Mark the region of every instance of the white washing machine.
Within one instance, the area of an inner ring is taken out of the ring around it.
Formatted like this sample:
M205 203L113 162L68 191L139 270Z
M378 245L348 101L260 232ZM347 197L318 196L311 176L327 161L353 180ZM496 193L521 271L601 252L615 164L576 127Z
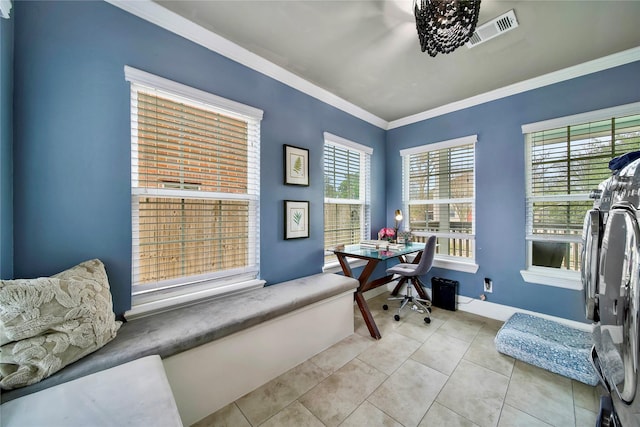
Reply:
M588 212L585 220L583 254L583 282L585 290L586 317L594 321L592 361L601 378L602 383L609 393L601 399L601 412L598 422L598 426L618 426L631 427L640 426L640 384L638 380L639 348L640 264L640 159L632 162L603 184L601 197L594 204L594 209Z

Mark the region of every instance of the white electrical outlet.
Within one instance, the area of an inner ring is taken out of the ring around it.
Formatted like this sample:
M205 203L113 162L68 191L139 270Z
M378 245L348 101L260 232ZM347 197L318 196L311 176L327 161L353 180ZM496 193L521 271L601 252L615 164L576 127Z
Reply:
M493 284L491 279L487 278L485 278L484 281L484 292L488 293L492 293L493 291Z

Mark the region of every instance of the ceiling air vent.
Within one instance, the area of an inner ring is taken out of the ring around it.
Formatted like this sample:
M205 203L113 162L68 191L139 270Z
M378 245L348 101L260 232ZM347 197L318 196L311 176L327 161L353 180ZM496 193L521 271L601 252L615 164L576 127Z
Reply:
M476 28L476 30L466 44L468 48L472 48L491 39L519 26L514 11L511 10L510 11Z

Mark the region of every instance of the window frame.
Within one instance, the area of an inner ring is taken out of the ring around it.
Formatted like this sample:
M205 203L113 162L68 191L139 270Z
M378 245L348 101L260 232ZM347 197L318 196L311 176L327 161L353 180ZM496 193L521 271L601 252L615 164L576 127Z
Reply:
M522 125L525 145L525 187L526 195L525 204L526 214L525 225L526 261L525 269L520 271L521 275L526 282L580 291L583 287L579 270L570 270L552 267L533 266L533 242L551 242L582 243L582 236L560 236L556 239L543 235L537 237L533 232L533 220L529 220L534 202L552 201L591 201L588 191L560 196L549 195L545 196L533 196L532 159L532 134L537 132L548 131L561 128L586 125L595 122L621 118L626 116L640 114L640 102L629 104L562 117Z
M402 161L402 180L403 210L408 218L410 205L454 203L470 203L472 211L472 233L465 233L465 237L472 241L472 257L436 254L434 258L434 266L447 269L471 273L476 273L479 267L476 261L476 217L475 210L477 193L476 188L476 154L477 134L463 137L441 141L400 150L400 154ZM466 145L473 145L473 197L441 199L410 200L410 168L411 156L458 147ZM437 232L411 232L418 236L435 235L439 238L451 238L453 233ZM405 231L409 224L408 219L402 223L402 227Z
M259 279L260 253L260 124L263 114L262 110L214 95L125 65L125 80L130 83L131 105L130 117L131 123L131 176L132 262L131 282L132 308L125 315L128 319L198 300L227 293L262 287L265 282ZM186 186L179 185L175 188L148 188L137 185L138 179L137 151L138 147L137 121L137 95L138 91L157 95L168 99L227 116L246 122L248 127L247 188L243 193L201 192ZM139 221L138 210L139 200L143 197L164 197L188 199L232 201L236 200L247 201L249 205L248 226L250 230L248 243L247 264L243 267L157 281L149 284L136 284L136 269L139 264L138 258Z
M328 272L341 271L338 260L326 261L326 257L333 254L328 249L325 243L325 230L326 218L324 218L324 206L327 204L341 204L352 205L357 204L361 205L363 213L360 216L360 240L370 239L371 231L371 160L374 149L364 145L335 135L328 132L324 132L323 155L323 178L324 176L324 166L325 150L327 145L331 145L348 150L358 152L360 157L359 199L351 199L329 198L324 195L323 204L323 248L324 255L323 268L323 272ZM349 264L353 267L366 264L360 260L348 259Z

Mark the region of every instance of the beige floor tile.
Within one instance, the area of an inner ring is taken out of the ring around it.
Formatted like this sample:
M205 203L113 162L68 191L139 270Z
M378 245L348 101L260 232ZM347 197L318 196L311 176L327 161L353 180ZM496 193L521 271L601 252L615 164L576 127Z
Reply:
M460 313L460 311L452 311L433 306L432 305L432 310L431 314L432 318L436 318L443 321L446 321Z
M439 328L439 332L444 333L467 342L472 342L480 330L485 324L481 321L477 321L462 317L457 317L453 316Z
M246 417L254 426L261 423L292 403L294 401L323 380L328 375L317 366L310 361L306 361L283 374L275 379L251 392L237 400L236 403Z
M458 427L477 427L477 425L438 403L434 402L418 426L419 427L431 427L435 426Z
M498 427L548 427L550 425L532 416L509 405L505 404L502 411L498 425Z
M379 340L360 354L358 359L375 367L389 376L414 352L420 347L421 343L417 341L396 333L392 332L385 335Z
M425 342L417 351L412 354L411 358L423 364L450 376L469 348L470 343L439 332L437 332L430 336Z
M492 335L483 333L479 333L475 338L464 356L464 359L472 362L506 376L510 377L514 365L515 359L500 353L496 350L494 340L495 334Z
M387 378L385 374L361 361L356 358L338 370L299 399L301 403L327 426L336 426L350 414Z
M387 334L392 332L399 326L399 322L396 322L388 311L376 310L372 310L372 306L370 304L370 310L380 333L383 337ZM354 332L365 337L372 338L363 319L358 307L356 305L355 310L358 314L354 316Z
M402 322L395 331L396 332L407 337L423 343L438 330L438 328L444 324L444 320L432 318L431 323L426 324L423 319L424 315L416 314L414 313Z
M504 322L499 320L485 318L484 320L484 324L479 333L487 333L493 335L494 337L499 330L502 326L503 326Z
M497 424L510 378L462 359L437 398L437 402L466 418L481 426L493 426Z
M590 426L595 426L597 419L597 413L588 410L580 407L575 407L575 416L576 420L575 427Z
M599 399L600 397L599 388L592 386L573 380L572 379L573 396L575 405L593 412L599 412Z
M516 361L507 393L505 403L525 412L550 424L566 426L575 425L573 398L571 380L520 361Z
M251 425L234 402L211 414L191 426L193 427L251 427Z
M354 321L357 332L272 381L198 422L195 427L231 426L235 427L326 426L412 426L517 426L594 426L600 396L603 391L512 359L497 352L493 340L503 322L460 311L450 311L433 307L431 325L424 324L422 315L408 311L399 322L393 321L393 312L381 310L387 298L388 293L369 299L370 308L383 336L381 340L375 340L369 334L358 308L354 304ZM457 363L449 377L442 372L448 372ZM466 351L460 360L460 351L464 347Z
M296 401L260 425L260 427L324 427L324 424L313 415L308 409L303 406L300 402Z
M406 427L417 426L444 385L447 380L447 376L431 368L409 359L380 386L367 400L375 406L386 413Z
M310 359L312 363L318 366L328 375L333 373L360 354L363 351L376 342L358 334L351 335Z
M367 401L364 401L339 427L361 427L365 426L370 427L403 427L402 425Z
M465 311L460 310L456 312L456 318L461 320L465 320L474 324L487 324L491 320L477 314Z

